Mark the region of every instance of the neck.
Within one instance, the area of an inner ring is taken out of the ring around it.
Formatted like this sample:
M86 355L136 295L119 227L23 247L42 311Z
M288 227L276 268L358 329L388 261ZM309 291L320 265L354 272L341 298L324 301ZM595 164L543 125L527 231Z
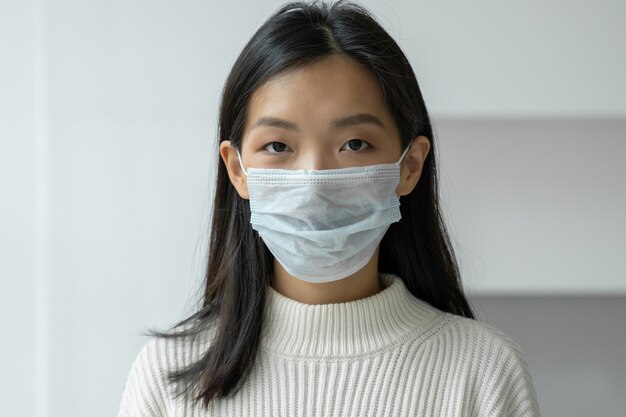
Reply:
M348 302L368 297L382 291L383 287L379 279L378 264L379 247L377 249L371 259L362 269L351 275L339 280L322 283L312 283L301 280L288 273L275 258L274 263L274 275L272 287L279 293L290 299L307 304L326 304Z

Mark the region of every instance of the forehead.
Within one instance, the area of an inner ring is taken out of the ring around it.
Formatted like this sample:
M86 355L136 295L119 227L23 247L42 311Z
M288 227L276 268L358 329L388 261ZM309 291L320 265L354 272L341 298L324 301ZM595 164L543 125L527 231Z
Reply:
M301 126L324 126L338 117L359 113L372 113L384 121L387 126L392 125L391 117L384 102L381 88L375 76L356 61L348 57L337 55L294 70L288 70L274 77L257 89L251 98L248 116L246 122L246 133L257 118L269 116L285 118Z

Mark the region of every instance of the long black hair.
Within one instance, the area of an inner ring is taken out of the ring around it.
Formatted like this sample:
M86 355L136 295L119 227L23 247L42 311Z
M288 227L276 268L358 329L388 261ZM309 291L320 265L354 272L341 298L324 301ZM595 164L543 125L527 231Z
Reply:
M340 0L332 4L317 1L286 3L264 22L245 46L232 68L224 87L219 114L218 147L222 140L231 140L233 146L239 148L252 94L261 86L280 72L302 67L336 54L350 57L370 70L380 84L385 102L398 127L403 149L416 136L423 135L429 138L431 145L418 183L410 194L400 197L402 221L391 224L380 244L379 271L398 274L413 295L444 311L474 319L474 314L463 292L458 265L440 210L435 157L436 148L429 116L411 65L397 44L365 8L354 3ZM207 265L203 285L204 291L198 310L166 332L151 330L146 335L164 338L180 338L197 335L209 328L215 333L209 348L196 360L183 368L169 371L169 383L180 383L183 388L177 395L187 394L207 406L212 399L228 396L237 392L254 364L261 333L267 287L272 284L273 257L257 233L251 227L249 201L240 197L228 178L226 166L218 154L217 158L218 170L211 224Z

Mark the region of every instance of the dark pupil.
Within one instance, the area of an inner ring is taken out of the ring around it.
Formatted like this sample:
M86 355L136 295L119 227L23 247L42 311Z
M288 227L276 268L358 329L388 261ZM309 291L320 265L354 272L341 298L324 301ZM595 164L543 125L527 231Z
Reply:
M277 142L273 142L272 145L273 150L277 152L281 152L284 151L286 145L283 143Z
M360 149L361 140L357 139L353 139L348 142L349 143L349 147L353 150L357 150Z

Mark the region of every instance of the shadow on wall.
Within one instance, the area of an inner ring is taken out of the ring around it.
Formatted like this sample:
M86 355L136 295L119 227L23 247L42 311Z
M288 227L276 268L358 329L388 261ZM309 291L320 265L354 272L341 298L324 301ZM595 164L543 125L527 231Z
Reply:
M484 296L470 298L478 319L499 328L517 341L526 356L534 380L543 417L561 416L576 417L624 415L624 399L626 395L626 297L561 297Z

